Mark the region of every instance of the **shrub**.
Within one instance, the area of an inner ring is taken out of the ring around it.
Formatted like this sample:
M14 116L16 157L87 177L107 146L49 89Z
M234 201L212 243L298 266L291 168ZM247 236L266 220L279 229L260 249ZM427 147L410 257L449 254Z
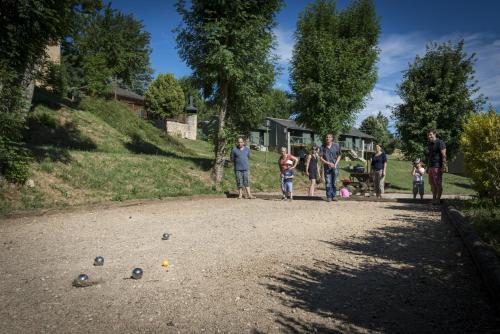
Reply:
M465 166L472 179L480 197L492 199L494 203L499 203L500 199L500 116L490 107L489 112L474 115L469 118L464 127L464 131L461 136L460 142L461 148L464 154Z
M161 117L175 117L179 115L183 112L185 104L185 99L183 90L177 80L175 79L173 74L159 74L157 78L152 82L145 94L145 103L147 111Z
M2 71L0 74L0 101L3 101L0 105L0 174L4 175L8 181L19 183L24 183L29 176L29 155L24 143L23 136L23 131L26 126L25 116L22 111L24 106L22 87L17 86L11 81L7 80L9 74Z

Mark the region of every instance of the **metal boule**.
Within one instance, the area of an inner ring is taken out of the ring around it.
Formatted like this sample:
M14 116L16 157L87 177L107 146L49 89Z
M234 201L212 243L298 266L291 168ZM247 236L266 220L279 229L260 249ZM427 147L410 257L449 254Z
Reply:
M97 256L94 261L94 266L103 266L104 262L104 258L101 256Z
M140 268L135 268L134 270L133 268L132 274L132 278L134 279L138 279L142 278L143 272L144 271Z
M170 234L168 233L164 233L162 237L162 240L169 240Z
M78 281L81 282L87 282L89 279L88 275L84 274L80 274L78 277Z

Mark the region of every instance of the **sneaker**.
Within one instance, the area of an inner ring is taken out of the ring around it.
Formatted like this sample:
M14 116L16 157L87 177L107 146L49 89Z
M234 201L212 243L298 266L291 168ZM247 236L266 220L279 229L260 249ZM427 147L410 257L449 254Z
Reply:
M339 200L335 197L333 197L332 200L333 201L335 202Z
M284 194L281 199L283 201L287 199L287 198Z
M327 198L327 202L331 202L332 200L332 198Z

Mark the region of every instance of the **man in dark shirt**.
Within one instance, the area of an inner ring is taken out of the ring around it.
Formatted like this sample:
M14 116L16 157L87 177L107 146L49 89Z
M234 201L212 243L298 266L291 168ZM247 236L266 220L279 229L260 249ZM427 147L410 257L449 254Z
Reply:
M237 147L234 147L231 152L231 162L233 160L237 186L239 193L238 197L240 200L243 196L243 187L247 194L248 198L252 199L255 198L251 193L250 188L249 160L250 156L250 149L245 145L245 141L242 137L238 137L237 143Z
M338 171L337 167L339 162L341 158L341 153L340 146L333 142L333 134L326 134L325 142L320 149L320 159L324 165L324 169L326 192L327 201L329 202L333 200L336 201L335 194L336 196L336 179L338 175Z
M442 140L437 138L437 132L435 129L431 129L428 133L428 138L429 142L428 149L428 167L429 183L432 191L433 197L433 204L436 205L440 203L440 201L443 189L442 186L442 178L443 172L447 170L446 149L445 144Z

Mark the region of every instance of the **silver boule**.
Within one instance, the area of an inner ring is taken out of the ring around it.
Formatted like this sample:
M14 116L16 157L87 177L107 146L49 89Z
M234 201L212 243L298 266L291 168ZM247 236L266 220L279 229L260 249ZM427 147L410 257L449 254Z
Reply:
M143 272L144 271L140 268L135 268L134 270L133 268L132 274L132 278L134 279L138 279L142 278Z
M81 282L87 282L89 279L88 275L84 274L80 274L78 277L78 281Z
M94 266L103 266L104 262L104 258L101 256L97 256L94 261Z
M168 233L164 233L162 237L162 240L169 240L170 234Z

